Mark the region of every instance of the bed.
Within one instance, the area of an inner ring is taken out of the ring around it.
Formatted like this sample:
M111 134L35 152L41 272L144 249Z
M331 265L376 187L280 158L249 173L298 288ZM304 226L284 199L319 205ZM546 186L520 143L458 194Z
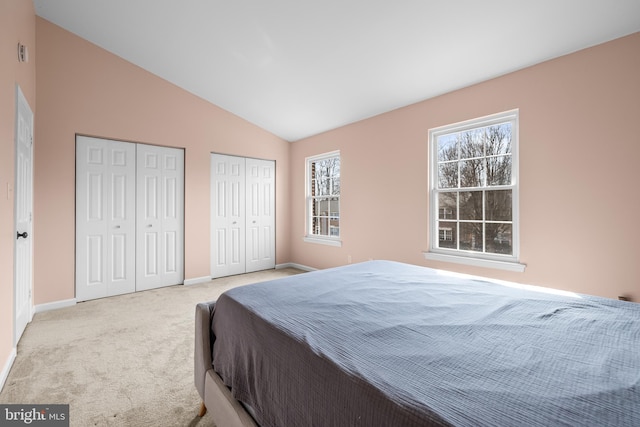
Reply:
M216 300L196 305L195 383L203 402L201 413L208 409L218 426L517 426L640 426L640 305L636 303L504 283L389 261L373 261L297 275L228 290Z

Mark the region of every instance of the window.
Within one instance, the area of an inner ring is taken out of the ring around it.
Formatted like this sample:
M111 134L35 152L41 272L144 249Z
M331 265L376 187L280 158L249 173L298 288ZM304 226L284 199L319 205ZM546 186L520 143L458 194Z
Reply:
M429 130L431 185L430 221L431 233L430 249L427 258L503 268L522 271L524 266L518 263L518 218L517 213L518 185L517 180L518 110L507 112Z
M441 242L448 241L452 241L453 237L452 228L439 227L439 235L440 233L439 239Z
M306 173L307 179L306 183L307 199L307 219L306 223L307 229L305 241L340 246L340 153L338 151L312 157L306 158Z

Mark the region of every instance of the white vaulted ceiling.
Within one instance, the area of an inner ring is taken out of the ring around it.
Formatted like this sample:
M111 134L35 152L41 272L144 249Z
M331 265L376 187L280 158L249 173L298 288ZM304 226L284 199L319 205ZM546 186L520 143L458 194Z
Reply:
M267 0L33 0L37 15L289 141L293 141L388 111L619 37L640 31L640 0Z

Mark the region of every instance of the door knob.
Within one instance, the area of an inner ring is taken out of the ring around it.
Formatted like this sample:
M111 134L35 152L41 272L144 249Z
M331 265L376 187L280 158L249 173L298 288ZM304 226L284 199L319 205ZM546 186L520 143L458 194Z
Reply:
M26 232L21 233L17 232L17 239L19 239L21 237L26 239L28 237L28 233Z

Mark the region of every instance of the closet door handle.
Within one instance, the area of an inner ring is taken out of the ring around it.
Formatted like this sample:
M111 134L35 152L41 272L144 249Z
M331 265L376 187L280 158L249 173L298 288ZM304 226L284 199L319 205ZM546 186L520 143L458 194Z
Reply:
M17 232L17 239L19 239L21 237L26 239L28 237L28 233L26 231L22 233Z

